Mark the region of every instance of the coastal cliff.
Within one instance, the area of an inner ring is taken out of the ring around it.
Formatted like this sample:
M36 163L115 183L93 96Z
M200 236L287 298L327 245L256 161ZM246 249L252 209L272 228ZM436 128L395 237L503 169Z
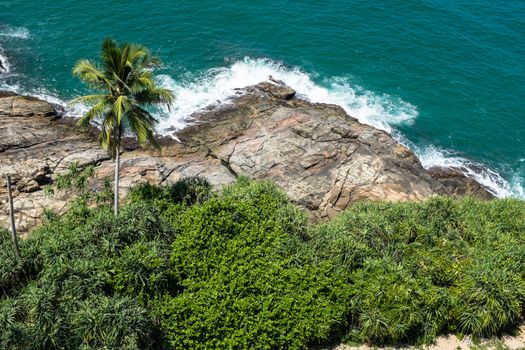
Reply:
M226 103L218 104L192 116L192 125L172 135L176 138L165 136L160 138L161 150L145 150L137 148L132 139L126 141L126 149L122 156L121 181L122 192L139 183L170 184L186 176L201 176L218 186L231 183L240 175L272 181L282 188L294 202L311 212L314 218L321 219L334 216L353 202L361 200L379 200L396 201L421 200L434 195L470 195L489 200L493 196L475 181L452 169L439 169L432 171L424 169L414 153L396 141L387 133L360 123L337 105L315 104L296 97L293 90L279 82L269 81L241 89ZM76 162L82 166L91 164L96 166L94 186L100 186L104 178L112 176L113 164L107 153L100 149L92 132L79 132L70 118L64 117L61 108L35 98L0 92L0 221L0 225L7 226L7 210L4 179L6 174L12 174L15 190L15 206L17 225L21 231L27 231L37 223L45 208L62 212L71 198L67 193L47 197L42 189L53 182L57 174L65 172L71 163Z

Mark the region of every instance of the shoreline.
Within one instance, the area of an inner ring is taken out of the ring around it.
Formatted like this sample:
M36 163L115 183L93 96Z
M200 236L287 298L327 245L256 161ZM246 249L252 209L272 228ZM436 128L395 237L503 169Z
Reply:
M360 122L387 132L399 143L408 148L415 153L424 168L428 170L448 168L478 182L493 195L499 198L511 197L522 198L520 188L515 188L511 181L504 178L496 171L485 165L448 151L439 149L431 145L421 149L398 133L391 132L395 130L388 123L379 127L376 123L358 118ZM188 113L180 115L180 110L175 119L169 110L162 110L161 114L168 118L160 118L159 128L163 128L157 133L163 138L170 138L170 128L177 131L192 124L192 116L205 112L209 108L210 104L201 105L200 102L191 107ZM67 116L75 119L82 109L68 109L67 102L58 97L48 93L45 89L36 93L32 92L22 91L15 86L0 86L0 90L5 89L17 93L36 97L58 105L67 110ZM213 104L227 104L240 91L246 87L232 85L229 90L214 92L208 92L208 99L218 97L207 102ZM346 111L349 116L353 115L344 104L331 101L324 102L322 98L313 98L299 91L297 97L311 103L324 103L341 107ZM267 62L279 77L294 78L293 74L300 74L296 72L289 72L277 64L264 60L261 62ZM311 85L308 89L326 89L320 86L316 86L308 77L307 73L299 73L304 75L303 79L307 79L306 82ZM161 76L164 84L169 87L176 83L168 76ZM209 88L222 89L212 82ZM251 64L249 59L245 58L242 64ZM324 97L331 97L327 89L323 94L329 94ZM199 97L200 90L195 92ZM176 85L177 89L184 87ZM168 128L170 121L172 125ZM288 84L285 78L284 82Z
M297 84L303 81L307 86L305 91L298 91L297 97L311 103L325 103L343 108L349 116L354 116L343 100L332 101L334 97L328 89L317 85L308 74L300 71L291 70L267 59L252 60L246 57L233 65L238 64L237 70L245 70L240 77L228 77L232 68L223 68L219 72L217 77L213 77L210 82L197 80L195 87L196 91L191 91L191 87L180 85L167 75L160 75L163 85L168 88L182 89L184 93L189 94L181 104L188 103L189 97L202 98L203 91L210 96L205 97L205 105L201 101L192 105L187 114L180 114L183 110L176 112L177 118L174 119L172 111L162 109L157 117L162 116L166 118L159 118L159 134L162 138L169 137L170 129L177 131L192 124L192 117L206 111L213 104L226 104L237 96L236 94L247 86L231 85L237 80L243 81L246 74L259 74L260 72L250 70L250 65L269 65L268 69L280 80L289 85L288 79ZM516 198L523 198L520 186L515 187L510 179L505 179L496 171L486 165L450 151L442 150L431 145L426 146L422 149L416 146L402 135L398 134L388 121L380 119L379 124L366 118L357 118L360 122L387 132L399 143L408 148L415 153L424 168L428 170L448 168L478 182L493 195L499 198L511 197ZM68 117L75 118L81 113L82 108L72 109L67 107L67 101L49 92L44 88L36 92L21 90L18 86L0 85L0 90L11 91L18 94L32 96L60 106L65 110ZM2 50L0 47L0 78L4 75L11 76L9 64L5 65L6 72L2 73ZM309 90L320 94L321 97L304 93ZM227 90L219 83L226 79ZM402 108L416 108L408 103L402 102L408 105ZM273 79L271 75L266 75L264 79ZM412 121L411 116L407 122ZM186 110L186 107L180 109Z
M340 175L333 178L337 185L326 194L331 198L326 203L326 220L344 210L355 193L368 194L365 200L399 191L395 198L401 200L423 200L428 197L423 192L433 181L427 170L422 170L420 162L411 151L395 141L388 133L360 123L347 115L340 106L325 104L314 104L293 97L294 93L287 87L266 83L245 88L246 93L241 95L229 106L218 106L198 115L200 122L179 131L180 142L167 140L159 154L143 151L129 145L129 150L123 154L122 184L125 188L144 181L167 185L187 175L213 175L214 183L232 183L239 174L239 170L250 168L250 157L254 149L265 149L274 135L282 135L260 160L268 161L284 150L292 150L286 144L292 137L309 142L307 149L323 148L306 157L291 155L287 158L292 164L300 160L300 173L311 172L308 176L319 176L318 181L304 183L300 186L310 185L311 193L331 179L324 174L332 163L339 162L346 173L344 182L354 168L361 168L357 180L364 181L369 178L366 173L374 170L371 165L383 161L387 167L375 168L379 172L371 177L377 179L388 175L383 170L391 171L397 166L398 176L376 186L372 183L365 193L362 186L353 187L340 183ZM67 168L69 162L80 159L86 164L96 164L96 181L100 182L113 171L113 164L88 133L80 133L71 127L75 119L61 117L55 106L41 100L0 92L0 115L2 115L2 98L14 98L4 104L9 111L0 122L8 122L12 117L13 125L23 123L24 134L15 132L15 138L0 146L4 155L20 162L30 161L26 165L29 176L34 176L34 167L43 161L32 152L39 150L46 158L57 157L52 171L47 163L47 172L27 179L15 177L17 188L15 207L19 210L29 203L39 202L48 209L50 204L59 204L54 210L66 210L69 198L41 198L42 192L38 186ZM285 166L266 163L269 169L277 168L277 172L267 172L258 178L275 180L290 195L298 195L290 189L298 179L296 171L288 174L289 182L283 184L283 178L275 175L287 170ZM428 350L466 348L476 344L468 338L461 340L454 336L437 337L435 344L423 348ZM485 349L499 348L500 342L512 350L525 346L524 335L513 337L494 338L480 345ZM23 139L24 135L36 136L24 127L32 127L40 132L47 128L52 139ZM453 173L446 170L442 186L455 186L460 189ZM359 350L382 349L365 345L357 347L340 345L334 350ZM334 153L327 155L326 143L332 143L337 153L345 153L348 158L338 159ZM309 211L310 198L296 198L293 201ZM405 192L397 186L408 181L412 182ZM17 164L0 158L0 166ZM271 136L261 141L261 131ZM21 160L21 153L35 158ZM419 197L411 196L413 191L421 193ZM422 347L413 346L399 349L417 349ZM25 202L20 201L20 196L26 196ZM378 153L382 156L373 158ZM357 153L359 158L352 158Z

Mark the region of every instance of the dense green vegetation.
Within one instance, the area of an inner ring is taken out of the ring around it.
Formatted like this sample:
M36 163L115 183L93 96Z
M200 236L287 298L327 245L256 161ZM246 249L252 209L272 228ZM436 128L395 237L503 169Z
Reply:
M332 222L315 225L272 184L240 178L237 183L216 192L201 178L189 178L168 187L140 186L132 190L118 217L114 216L108 204L88 205L86 199L79 200L64 216L47 215L47 221L21 242L22 260L16 261L7 231L0 231L0 348L12 349L97 348L151 349L160 348L187 349L300 349L313 345L341 341L393 344L402 342L425 343L446 332L490 336L512 330L521 323L525 308L525 203L518 200L497 200L486 202L470 199L435 198L422 203L363 203L354 205Z

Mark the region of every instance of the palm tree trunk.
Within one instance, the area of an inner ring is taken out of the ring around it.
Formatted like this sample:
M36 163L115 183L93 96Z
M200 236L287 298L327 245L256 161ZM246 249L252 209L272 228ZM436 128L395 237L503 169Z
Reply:
M114 212L115 218L118 214L119 191L119 187L120 165L120 146L118 143L116 147L115 164L114 185Z
M7 188L9 207L9 212L11 228L12 238L14 246L14 248L17 259L20 259L20 252L18 242L18 237L16 231L15 219L14 214L14 210L12 194L11 189L11 179L9 175L6 176L7 182Z

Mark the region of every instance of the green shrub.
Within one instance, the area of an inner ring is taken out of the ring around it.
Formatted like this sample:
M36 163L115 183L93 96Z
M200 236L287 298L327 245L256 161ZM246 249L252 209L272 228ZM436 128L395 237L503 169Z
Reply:
M164 262L170 258L167 249L173 237L173 229L162 221L158 211L145 203L135 203L122 209L117 219L108 207L92 209L82 205L71 210L62 217L53 219L31 233L28 239L21 241L22 262L12 268L2 263L6 268L2 283L9 287L10 297L3 298L0 310L0 325L5 331L1 338L0 348L43 348L130 348L141 349L155 347L159 344L158 328L146 309L138 303L140 290L129 289L121 290L116 282L125 277L126 283L140 277L133 275L141 270L133 269L132 254L141 252L140 245L156 248L155 241L164 242ZM155 286L162 287L154 277L166 275L168 271L162 271L146 264L145 268L152 267L145 289ZM142 260L140 255L134 256L135 261L149 263L156 260L157 249L150 253L151 260ZM10 237L2 235L1 245L8 245ZM6 263L14 258L0 256ZM6 249L1 252L7 254L11 251Z
M168 221L175 221L180 214L189 207L195 204L204 202L213 196L212 187L207 180L201 177L186 177L171 185L160 187L152 185L148 183L141 184L131 189L126 199L131 203L146 203L155 208L161 213L162 218Z
M154 186L148 183L141 184L131 189L127 197L129 202L147 202L154 203L158 209L164 209L170 205L182 203L187 206L206 201L212 195L212 185L204 178L196 176L197 177L185 177L171 185L163 187Z
M16 299L9 297L5 297L0 300L0 348L5 349L26 349L37 348L31 333L29 325L19 321L23 312L21 302Z
M147 203L134 203L124 207L119 212L118 218L111 218L106 216L105 220L96 222L93 227L94 232L103 237L105 249L110 253L121 250L130 244L140 241L146 241L158 239L168 242L175 238L174 233L170 226L165 222L157 209Z
M249 263L243 261L241 266L234 264L229 271L225 266L207 280L184 280L186 290L176 297L166 297L158 303L158 312L162 321L162 327L172 348L177 349L222 349L226 348L245 349L273 349L278 348L301 349L312 343L322 343L327 341L334 331L343 325L347 308L344 302L348 296L348 288L342 281L329 275L328 268L307 266L300 268L291 266L288 262L278 262L268 263L261 260L256 260Z
M166 191L170 199L174 203L178 203L182 202L190 206L197 203L200 203L207 200L211 196L212 187L206 179L201 177L187 177L178 181L172 185L167 187Z
M282 192L269 183L242 181L225 189L222 194L185 211L176 223L177 237L172 246L171 260L173 272L184 290L174 296L167 295L157 303L157 311L161 319L162 327L172 348L217 349L231 348L262 349L285 348L296 349L305 348L308 343L326 341L337 327L344 323L349 288L339 276L330 276L330 264L313 265L303 262L299 265L296 257L282 255L282 247L290 240L305 233L306 218L290 205Z
M23 264L18 261L15 253L11 235L7 230L0 228L0 297L4 294L10 291L17 286L19 286L24 275Z
M149 184L150 183L142 183L130 189L126 197L127 201L132 203L141 202L148 202L152 201L156 199L163 199L165 196L165 192L166 192L165 188Z
M71 316L72 320L71 323L78 338L78 348L83 349L144 349L153 347L155 343L153 336L154 325L148 315L147 310L142 307L132 298L120 297L109 297L102 295L96 295L81 302L76 312Z
M395 344L409 339L430 342L444 329L450 308L451 300L446 290L435 287L428 278L415 278L402 266L388 258L384 259L366 261L363 268L357 271L353 276L354 283L353 287L352 308L353 320L356 328L351 335L354 341Z
M495 335L517 324L522 320L525 298L525 282L523 278L523 271L511 269L500 261L501 255L479 252L480 256L478 261L467 268L461 276L461 281L452 288L452 292L455 302L453 319L458 331L464 334L472 334L479 337Z

